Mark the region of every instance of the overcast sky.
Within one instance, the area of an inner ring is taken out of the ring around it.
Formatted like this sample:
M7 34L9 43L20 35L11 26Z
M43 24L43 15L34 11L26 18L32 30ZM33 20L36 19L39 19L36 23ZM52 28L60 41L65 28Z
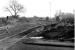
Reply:
M34 16L44 17L43 16L45 17L48 16L51 17L49 16L53 17L55 13L59 11L60 10L63 12L71 12L72 14L73 10L74 8L75 10L75 1L73 0L16 0L25 7L25 12L20 14L23 16L31 17ZM0 0L0 17L3 16L1 17L8 15L9 15L11 14L5 11L5 7L7 7L9 3L10 0Z

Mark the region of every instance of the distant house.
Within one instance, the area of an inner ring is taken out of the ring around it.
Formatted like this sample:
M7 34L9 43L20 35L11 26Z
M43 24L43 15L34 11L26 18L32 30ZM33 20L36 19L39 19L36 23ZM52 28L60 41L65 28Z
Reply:
M56 19L57 21L61 21L66 22L70 20L73 20L74 18L74 14L70 13L62 13L58 15L57 14Z
M1 19L0 17L0 27L6 25L7 23L6 22L6 18L2 17Z

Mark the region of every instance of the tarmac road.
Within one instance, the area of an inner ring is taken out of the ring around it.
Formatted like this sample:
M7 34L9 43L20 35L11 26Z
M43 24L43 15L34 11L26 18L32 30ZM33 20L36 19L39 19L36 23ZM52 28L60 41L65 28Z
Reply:
M42 46L36 45L24 44L22 40L18 42L14 45L8 48L7 50L74 50L74 48L64 47L60 47L56 46L58 47L54 46Z

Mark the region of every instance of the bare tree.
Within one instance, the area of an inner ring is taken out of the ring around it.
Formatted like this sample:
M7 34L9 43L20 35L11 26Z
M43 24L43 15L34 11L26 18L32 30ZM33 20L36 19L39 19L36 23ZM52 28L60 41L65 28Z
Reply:
M15 0L12 0L9 5L10 6L5 9L10 13L12 13L10 14L16 16L19 15L17 14L25 11L23 11L24 7Z

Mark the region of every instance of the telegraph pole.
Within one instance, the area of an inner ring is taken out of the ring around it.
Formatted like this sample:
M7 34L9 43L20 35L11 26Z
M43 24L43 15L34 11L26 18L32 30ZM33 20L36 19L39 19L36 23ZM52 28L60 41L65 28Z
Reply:
M75 23L75 10L73 10L73 14L74 14L74 23ZM74 25L75 25L75 24Z
M75 25L75 10L73 10L74 20L74 27ZM74 32L74 37L75 35L75 31ZM75 26L74 29L75 30ZM75 40L75 37L74 38Z
M50 12L50 18L51 16L51 2L49 2Z

